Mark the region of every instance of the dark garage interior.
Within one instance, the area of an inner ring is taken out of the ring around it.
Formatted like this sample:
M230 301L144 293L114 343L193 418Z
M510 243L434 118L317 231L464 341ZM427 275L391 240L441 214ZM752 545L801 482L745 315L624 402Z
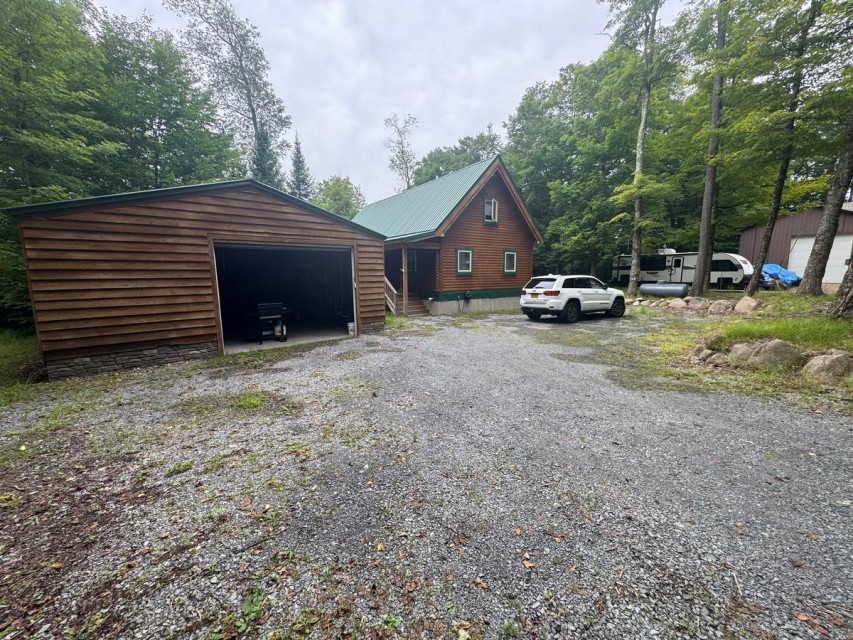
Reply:
M259 345L258 305L282 303L287 337L291 341L315 340L347 335L349 323L354 322L352 259L350 249L334 249L249 245L215 244L215 253L221 318L226 352ZM276 336L267 334L263 338L264 344L275 344Z

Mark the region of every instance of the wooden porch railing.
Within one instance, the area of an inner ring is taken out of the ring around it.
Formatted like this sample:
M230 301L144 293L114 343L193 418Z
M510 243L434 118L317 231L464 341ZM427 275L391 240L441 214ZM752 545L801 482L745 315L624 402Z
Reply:
M386 305L392 314L397 315L397 298L398 294L396 290L387 278L386 276L384 279L385 288L384 286L384 296Z

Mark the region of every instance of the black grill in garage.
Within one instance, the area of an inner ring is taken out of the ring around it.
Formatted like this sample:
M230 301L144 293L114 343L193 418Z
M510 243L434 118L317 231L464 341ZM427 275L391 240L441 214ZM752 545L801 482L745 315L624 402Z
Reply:
M284 320L287 335L291 340L322 339L346 335L349 323L354 322L352 257L350 249L331 249L311 247L293 247L229 244L216 243L215 252L220 314L226 351L242 349L240 345L257 344L259 340L258 329L258 305L281 303L284 309ZM264 335L263 341L275 340L275 335Z

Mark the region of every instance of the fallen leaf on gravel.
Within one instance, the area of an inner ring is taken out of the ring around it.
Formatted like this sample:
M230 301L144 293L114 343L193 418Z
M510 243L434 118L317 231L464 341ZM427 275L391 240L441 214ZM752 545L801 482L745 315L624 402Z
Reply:
M789 559L789 563L796 568L811 569L811 565L807 564L807 563L800 560L794 559Z
M56 570L59 570L63 568L63 564L58 562L54 562L56 563L51 564L50 567Z
M252 502L252 498L247 498L241 505L240 509L247 509L251 506Z
M170 532L168 531L163 531L159 536L160 539L164 539L169 537L170 536Z
M569 569L570 571L575 572L577 569L577 564L573 564Z
M131 569L135 567L137 564L137 560L131 560L126 563L127 568Z
M397 556L397 559L402 561L403 560L407 557L406 556L405 552L401 551L400 551Z
M463 620L461 620L456 623L455 627L458 629L466 629L471 627L471 623L467 621Z
M830 633L815 620L807 615L803 614L797 614L796 618L801 621L804 622L820 634L830 637Z
M532 562L528 560L523 560L522 563L524 567L529 569L535 566L535 563Z
M417 582L413 581L409 583L408 583L406 588L408 593L410 593L416 590L418 586Z
M384 551L385 547L386 546L382 543L378 543L377 546L377 550L380 551Z
M371 478L366 481L366 485L370 487L374 485L374 480Z
M479 578L478 578L474 580L474 584L478 587L485 590L488 589L488 585L486 582Z
M518 527L517 526L514 530L514 532L516 536L520 536L522 533L522 529Z

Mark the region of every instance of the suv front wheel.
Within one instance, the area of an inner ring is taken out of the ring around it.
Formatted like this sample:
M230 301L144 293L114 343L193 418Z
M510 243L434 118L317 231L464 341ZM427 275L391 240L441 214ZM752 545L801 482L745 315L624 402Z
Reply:
M622 317L625 312L625 302L623 298L616 298L612 304L611 308L605 312L605 315L612 317Z

